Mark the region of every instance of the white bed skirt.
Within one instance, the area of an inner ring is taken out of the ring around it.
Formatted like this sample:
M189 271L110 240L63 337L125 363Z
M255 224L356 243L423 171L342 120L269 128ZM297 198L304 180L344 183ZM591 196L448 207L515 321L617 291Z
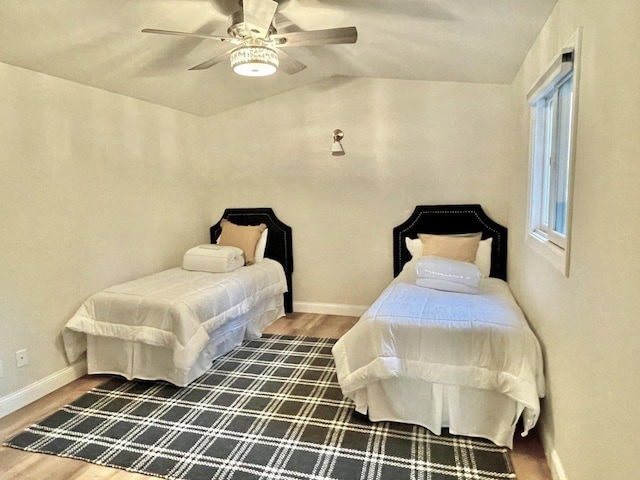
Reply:
M493 391L473 388L431 383L423 380L394 377L376 382L355 393L354 397L357 411L368 415L371 421L393 421L420 425L427 428L434 433L440 435L442 428L449 428L450 433L459 435L486 438L501 446L512 448L513 437L517 423L524 406L506 395Z
M263 330L275 320L285 315L282 294L262 302L246 313L226 323L210 334L210 340L200 354L192 368L186 370L175 368L173 350L168 348L103 336L87 335L87 366L89 374L113 374L120 375L128 379L163 380L179 386L186 386L209 369L213 359L230 351L241 344L243 340L259 338Z

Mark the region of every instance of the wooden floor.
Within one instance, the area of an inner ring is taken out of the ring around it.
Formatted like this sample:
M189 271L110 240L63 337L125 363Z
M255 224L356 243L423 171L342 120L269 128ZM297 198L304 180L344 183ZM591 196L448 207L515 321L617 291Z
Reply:
M42 454L31 453L0 446L0 480L135 480L156 478L92 464L83 461ZM8 438L74 400L87 391L105 381L108 376L85 376L8 416L0 419L0 444ZM270 333L338 338L350 329L358 319L353 317L293 313L277 321L265 331ZM518 480L551 480L551 476L539 438L534 432L524 439L516 435L512 457Z

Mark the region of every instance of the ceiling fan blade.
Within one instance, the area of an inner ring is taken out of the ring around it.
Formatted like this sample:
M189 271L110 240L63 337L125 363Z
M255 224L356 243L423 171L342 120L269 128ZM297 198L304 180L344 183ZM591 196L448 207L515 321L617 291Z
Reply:
M278 7L278 3L271 0L243 0L244 21L247 26L249 31L259 37L264 37L267 35L277 8Z
M209 0L209 3L211 3L216 11L225 16L231 15L233 13L238 9L238 0Z
M211 39L217 40L223 42L227 42L235 44L241 43L241 41L237 39L230 37L224 37L205 34L193 33L176 31L153 29L143 29L142 32L147 33L159 34L181 36L198 38Z
M277 30L283 33L290 31L301 31L302 29L286 16L278 11L274 17L275 27L276 25Z
M356 27L345 27L329 29L295 32L271 35L271 39L275 41L277 47L306 46L328 44L343 44L356 43L358 35Z
M283 71L288 74L291 75L298 73L308 67L292 56L279 49L276 49L278 53L279 57L279 65L278 69Z
M207 69L229 58L231 53L234 49L231 49L208 60L204 62L193 67L189 68L189 70L202 70Z

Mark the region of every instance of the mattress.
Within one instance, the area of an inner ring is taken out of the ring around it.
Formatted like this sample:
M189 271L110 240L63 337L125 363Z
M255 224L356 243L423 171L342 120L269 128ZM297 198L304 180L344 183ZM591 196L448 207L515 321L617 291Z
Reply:
M416 286L410 273L403 272L380 296L354 327L337 342L333 350L339 381L344 395L354 400L356 409L363 414L371 413L372 404L377 412L405 412L400 415L388 413L386 420L410 421L430 427L443 420L442 413L425 415L419 409L442 408L443 394L459 396L460 388L465 389L462 398L466 401L472 398L490 408L493 402L502 403L503 398L511 399L510 412L500 420L505 425L498 434L477 432L477 436L489 438L500 444L511 445L507 435L513 431L518 416L523 413L526 433L537 421L540 409L539 397L544 396L544 381L540 346L504 281L492 277L481 280L478 295L447 292ZM411 397L406 402L411 408L403 408L394 392L409 385L406 391ZM417 391L418 385L436 399L428 408L423 401L422 392ZM453 415L460 414L460 408L453 408ZM395 384L395 379L407 380L402 384ZM436 417L435 421L419 420Z
M280 299L278 308L274 301L282 296L288 289L283 267L274 260L266 259L259 263L226 273L206 273L175 268L105 289L89 298L70 319L63 330L63 339L68 359L73 363L87 348L87 338L102 338L115 339L161 349L169 352L173 369L179 372L178 377L185 378L197 362L202 362L201 352L215 341L216 333L229 335L229 329L225 330L225 325L232 325L234 330L249 328L255 330L261 328L260 324L273 319L264 312L282 311Z

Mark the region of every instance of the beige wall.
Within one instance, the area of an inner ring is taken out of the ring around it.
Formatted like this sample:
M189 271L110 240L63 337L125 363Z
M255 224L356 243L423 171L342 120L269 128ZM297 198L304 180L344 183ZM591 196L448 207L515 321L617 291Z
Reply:
M636 414L640 390L640 272L637 239L640 235L640 190L637 183L640 178L640 57L637 52L640 42L640 2L621 0L604 3L594 0L560 0L526 60L513 85L515 107L518 115L519 145L515 159L510 206L510 284L544 346L549 396L543 406L543 422L547 439L563 465L567 478L572 480L637 479L640 466L637 435L640 430L640 417ZM570 278L566 279L524 243L527 206L529 113L525 100L526 93L566 41L570 39L580 24L583 28L576 162L571 269Z
M481 203L495 220L506 223L509 176L512 148L510 130L513 124L508 86L371 79L335 79L315 84L218 115L207 121L211 158L227 160L216 164L216 171L208 174L225 177L233 188L222 189L217 197L218 202L236 206L270 205L282 219L293 227L295 267L294 278L294 301L362 305L369 305L392 278L392 228L406 219L416 204L447 203ZM341 158L330 156L332 132L336 127L346 132L343 144L347 154Z
M0 380L0 398L66 367L60 335L64 323L87 296L107 286L179 264L185 249L206 239L211 212L203 192L207 192L196 168L201 152L198 118L161 107L7 65L0 64L0 271L0 360L4 363L5 377ZM23 348L28 350L30 365L16 369L14 352Z
M217 220L225 207L270 206L294 229L295 301L368 305L391 279L391 227L405 220L416 204L479 202L499 221L506 223L510 152L510 88L502 86L361 79L338 79L319 83L207 119L203 119L10 66L0 64L0 141L4 147L0 179L0 315L4 332L0 337L0 360L4 361L5 377L0 383L0 398L66 367L59 333L67 319L90 294L110 285L179 264L182 252L207 238L206 227ZM329 156L332 129L345 130L345 157ZM30 366L19 370L15 366L14 351L27 347L31 358Z

